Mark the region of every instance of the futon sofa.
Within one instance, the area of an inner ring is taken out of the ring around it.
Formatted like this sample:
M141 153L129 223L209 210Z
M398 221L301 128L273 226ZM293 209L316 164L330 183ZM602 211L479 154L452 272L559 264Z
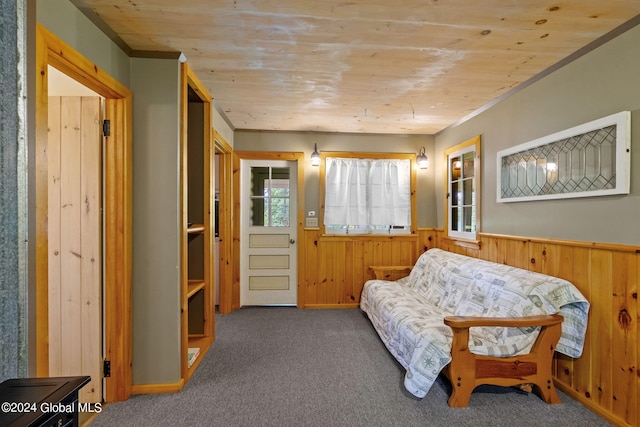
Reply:
M394 281L376 279L365 282L361 298L361 306L388 350L406 370L404 385L409 392L420 398L425 396L442 370L452 382L452 394L449 400L449 406L467 406L472 390L479 384L516 385L533 388L549 403L560 403L552 381L552 358L555 351L575 358L581 356L587 324L589 303L576 287L565 280L525 270L436 249L431 249L420 256L407 277ZM398 267L373 267L377 277L384 277L381 271Z

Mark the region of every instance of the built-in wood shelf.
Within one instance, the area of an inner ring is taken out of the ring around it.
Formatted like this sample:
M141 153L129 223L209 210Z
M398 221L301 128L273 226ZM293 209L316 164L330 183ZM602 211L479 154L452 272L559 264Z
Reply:
M199 364L203 357L210 347L213 340L212 336L207 336L200 334L189 335L188 344L188 348L199 348L199 354L194 359L190 361L188 368L189 377L191 376Z
M203 224L191 224L193 225L189 226L187 230L188 234L200 234L204 233L205 229L205 225Z
M184 381L188 381L213 341L215 330L213 280L214 264L213 204L214 196L212 159L214 155L212 136L211 109L212 98L208 93L186 63L182 63L181 78L181 179L182 191L181 222L186 228L186 233L182 231L181 248L181 374Z
M201 280L189 280L188 282L187 295L187 299L189 299L193 296L199 291L205 287L205 281Z

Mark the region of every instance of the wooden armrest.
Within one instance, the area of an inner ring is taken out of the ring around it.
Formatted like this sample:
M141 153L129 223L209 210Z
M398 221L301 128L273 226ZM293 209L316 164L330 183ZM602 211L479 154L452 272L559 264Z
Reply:
M410 271L414 266L370 266L369 268L374 272L375 278L381 280L389 277L389 275L385 275L385 272L402 271L406 271L404 270Z
M526 388L534 387L547 403L561 403L553 385L553 356L561 334L562 316L558 314L518 317L500 318L453 316L445 316L444 323L451 327L453 332L451 351L451 361L445 372L452 384L452 393L449 400L450 407L463 407L468 405L470 396L475 387L481 384L490 384L502 386L515 386L527 383ZM520 354L508 357L498 357L471 353L469 346L470 328L479 326L516 327L536 326L541 328L536 340L527 354Z
M508 317L504 318L496 317L459 316L445 316L444 323L450 327L459 329L482 326L509 327L530 327L547 326L562 323L563 317L557 313L552 315L542 315L519 317Z

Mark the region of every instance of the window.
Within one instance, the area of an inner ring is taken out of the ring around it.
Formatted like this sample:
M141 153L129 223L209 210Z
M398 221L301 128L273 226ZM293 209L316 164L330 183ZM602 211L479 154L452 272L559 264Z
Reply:
M446 233L448 238L476 241L480 223L480 136L476 136L445 151L446 162L447 166L445 181L447 187L445 191L445 211Z
M251 167L250 226L277 227L288 227L290 223L290 211L289 168L276 168L259 166L261 167Z
M334 234L410 234L415 215L414 205L415 171L414 173L415 154L399 154L359 153L358 157L345 153L326 153L322 153L323 160L321 170L321 196L324 201L323 222L325 233Z

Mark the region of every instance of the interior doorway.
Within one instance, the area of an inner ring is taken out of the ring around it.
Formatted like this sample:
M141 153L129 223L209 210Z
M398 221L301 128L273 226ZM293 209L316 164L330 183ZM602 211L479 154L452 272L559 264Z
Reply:
M230 285L232 281L232 252L233 246L231 214L232 210L232 178L233 174L232 157L232 149L223 136L214 130L215 155L214 159L215 193L215 210L214 215L215 237L215 305L220 313L230 313L232 309L232 289Z
M102 218L103 196L102 131L104 98L49 65L48 72L48 166L50 178L48 188L48 304L49 376L69 376L88 375L92 380L79 391L79 400L84 403L97 403L103 400L102 362L103 358L103 323L102 296L103 254L102 243L103 229Z
M49 312L57 307L50 294L57 292L49 285L56 279L50 276L55 267L50 272L50 252L53 248L49 238L50 213L61 212L65 203L50 211L50 189L55 187L53 168L49 163L49 121L50 105L48 76L52 67L96 93L103 99L101 111L110 124L105 140L100 162L103 166L101 193L96 196L104 201L101 220L102 238L97 239L98 247L93 255L84 255L70 247L67 251L73 261L83 258L89 258L89 265L101 264L104 268L96 268L104 284L103 304L104 308L103 344L96 347L103 348L105 361L110 363L110 375L105 379L102 399L107 402L125 400L130 396L132 384L131 319L131 213L132 139L131 135L132 113L132 95L130 90L41 26L36 25L36 87L35 186L36 212L35 216L36 288L36 362L37 376L46 377L56 374L50 363L59 356L50 344L51 334L63 330L52 325L51 313L55 320L61 317ZM100 356L98 376L102 376L102 356ZM75 296L73 291L67 289L67 300ZM100 336L87 338L93 343L100 341ZM57 305L59 311L65 311L67 306ZM94 312L86 318L99 316ZM68 233L66 227L58 232ZM101 304L92 302L93 307ZM63 304L66 297L61 295Z

